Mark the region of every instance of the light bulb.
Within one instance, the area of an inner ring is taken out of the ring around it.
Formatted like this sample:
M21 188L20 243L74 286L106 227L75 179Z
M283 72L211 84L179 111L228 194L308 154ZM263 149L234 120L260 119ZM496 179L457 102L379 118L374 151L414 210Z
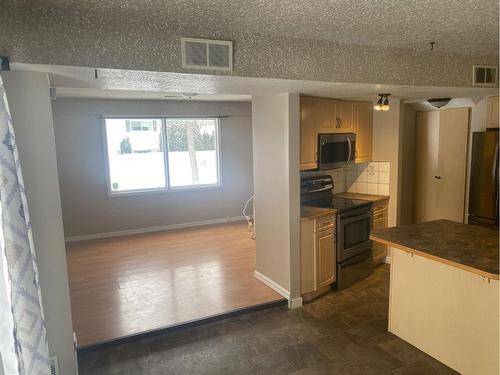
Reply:
M378 111L382 110L382 96L381 96L376 104L374 105L374 109Z

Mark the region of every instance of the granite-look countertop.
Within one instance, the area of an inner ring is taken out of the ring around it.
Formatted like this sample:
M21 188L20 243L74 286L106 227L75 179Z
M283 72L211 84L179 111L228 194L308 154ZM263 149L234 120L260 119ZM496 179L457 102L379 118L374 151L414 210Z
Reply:
M498 231L474 225L469 225L446 220L437 220L417 224L394 227L373 232L369 237L373 240L379 242L463 269L494 279L499 279L499 240Z
M323 208L305 205L301 205L301 210L300 217L301 215L301 220L308 220L330 215L335 215L337 211L336 209L330 208Z
M376 202L387 200L389 200L390 196L380 195L367 194L355 193L351 193L345 192L343 193L339 193L334 195L334 197L352 199L365 200L369 201Z

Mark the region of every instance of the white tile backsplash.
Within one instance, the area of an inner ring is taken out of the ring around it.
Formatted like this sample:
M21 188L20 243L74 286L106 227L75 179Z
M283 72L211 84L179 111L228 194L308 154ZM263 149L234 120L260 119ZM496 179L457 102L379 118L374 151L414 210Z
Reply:
M390 171L390 162L369 162L371 163L352 164L347 167L345 173L345 190L348 192L368 194L389 195Z
M390 162L369 162L371 163L349 164L348 166L328 171L307 171L301 172L301 177L327 174L331 176L334 182L334 194L348 192L366 194L389 195L390 171Z
M390 172L379 172L379 177L378 182L384 184L389 184L390 182Z
M389 184L378 184L378 194L381 195L385 195L389 196Z

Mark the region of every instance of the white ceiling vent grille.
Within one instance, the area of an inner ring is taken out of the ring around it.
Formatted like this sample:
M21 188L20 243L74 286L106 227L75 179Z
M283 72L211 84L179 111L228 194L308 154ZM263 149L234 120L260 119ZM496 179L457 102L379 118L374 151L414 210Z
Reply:
M473 65L473 86L493 87L497 87L498 72L496 66L489 66Z
M228 71L232 71L233 63L233 46L231 41L226 41L190 38L181 38L182 64L182 68L193 69L213 70Z
M58 357L56 356L52 356L54 357L50 357L50 375L60 375L58 361Z

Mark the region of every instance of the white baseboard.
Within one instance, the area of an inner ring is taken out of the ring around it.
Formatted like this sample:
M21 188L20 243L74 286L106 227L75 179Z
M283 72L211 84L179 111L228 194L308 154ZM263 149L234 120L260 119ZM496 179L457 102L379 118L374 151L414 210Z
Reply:
M390 256L386 256L383 261L385 264L391 264L391 258Z
M294 309L302 307L303 303L303 301L302 297L299 297L288 301L288 305L289 309Z
M254 277L260 281L265 284L288 300L290 300L290 292L272 280L257 271L254 271Z
M231 217L186 223L175 224L153 227L135 229L118 231L101 233L86 235L72 236L64 238L66 242L72 242L108 238L129 235L165 231L184 228L202 226L224 223L241 221L245 220L245 216L239 216L235 217Z

